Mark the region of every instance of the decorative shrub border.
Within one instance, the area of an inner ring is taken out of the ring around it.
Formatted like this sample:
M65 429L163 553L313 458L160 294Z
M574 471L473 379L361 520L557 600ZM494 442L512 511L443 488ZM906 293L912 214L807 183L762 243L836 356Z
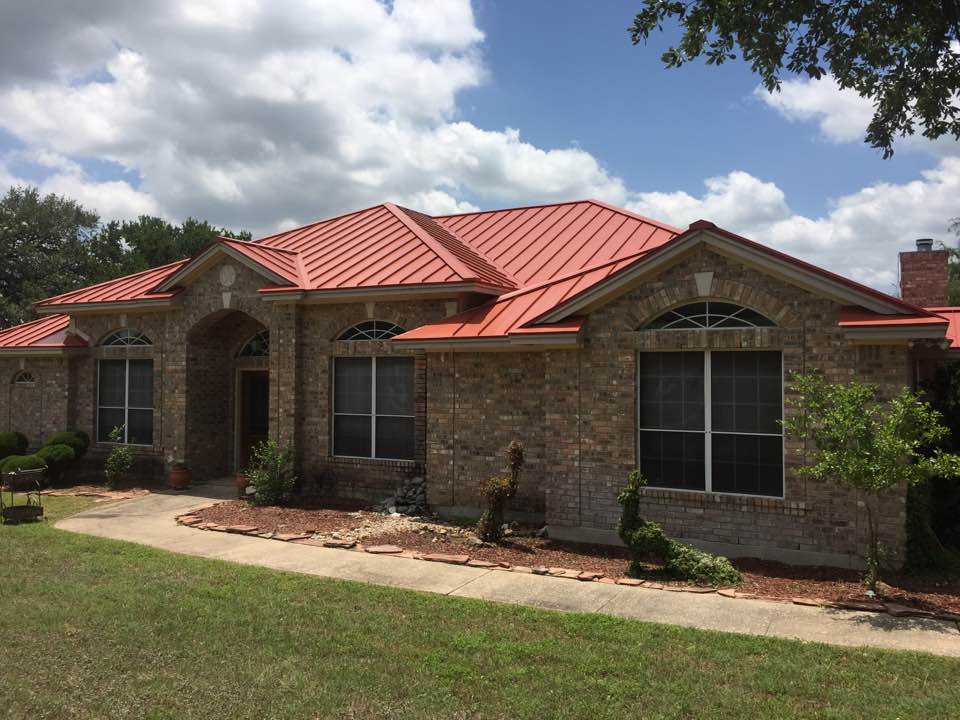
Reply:
M885 613L895 617L917 617L960 623L960 614L945 612L931 612L898 604L875 601L834 601L818 598L795 597L790 600L742 592L732 588L672 585L626 577L617 579L606 577L603 573L555 567L536 567L474 559L465 554L423 553L404 549L394 545L365 545L354 540L326 539L315 539L312 533L284 533L262 532L253 525L224 525L204 521L194 513L208 506L203 506L175 517L178 524L200 530L215 531L306 545L432 562L440 562L497 571L521 573L654 590L700 594L715 594L732 599L762 600L808 606L864 612Z

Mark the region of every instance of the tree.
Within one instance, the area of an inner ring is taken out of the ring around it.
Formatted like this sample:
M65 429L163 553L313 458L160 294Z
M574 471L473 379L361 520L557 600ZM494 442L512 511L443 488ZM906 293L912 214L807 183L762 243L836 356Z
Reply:
M682 29L681 39L661 56L667 68L675 68L704 55L708 64L717 65L736 58L736 48L770 93L780 88L782 71L818 79L831 74L841 88L850 88L874 102L875 112L866 132L866 141L890 158L894 136L912 135L918 123L924 136L933 139L948 134L960 138L960 105L955 97L960 89L960 53L953 44L960 41L960 4L957 0L896 2L877 0L842 0L838 2L810 2L806 0L705 0L646 0L629 30L634 44L646 41L654 31L662 31L666 23L676 21Z
M878 527L880 502L885 493L899 485L914 485L934 476L955 477L960 474L960 456L945 452L935 447L949 431L941 423L941 415L906 387L891 401L881 403L876 386L853 381L846 383L829 383L821 375L793 375L790 387L790 404L797 412L783 421L785 430L805 441L799 453L809 462L797 471L819 480L844 484L863 493L868 532L866 585L876 594L881 562Z

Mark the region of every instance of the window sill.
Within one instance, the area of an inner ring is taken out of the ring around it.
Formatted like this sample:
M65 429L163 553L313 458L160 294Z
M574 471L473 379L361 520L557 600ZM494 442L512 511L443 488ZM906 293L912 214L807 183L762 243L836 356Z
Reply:
M374 458L362 456L354 456L328 455L328 460L332 462L348 464L365 464L382 466L387 465L402 466L407 467L417 465L418 461L414 459L402 459Z
M766 510L780 514L801 514L807 511L807 503L788 500L784 497L779 497L711 492L653 487L646 486L642 490L642 498L661 504L681 504L694 507L758 511Z

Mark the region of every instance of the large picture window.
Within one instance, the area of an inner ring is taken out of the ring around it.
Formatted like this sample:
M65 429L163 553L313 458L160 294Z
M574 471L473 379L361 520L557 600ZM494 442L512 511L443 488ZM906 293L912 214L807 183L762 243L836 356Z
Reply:
M708 351L704 352L638 352L638 463L650 486L709 492L783 497L783 487L782 380L782 357L780 352L758 351L730 352Z
M110 432L116 427L122 427L122 443L137 445L153 445L153 360L105 359L98 362L97 442L110 442Z
M405 357L339 357L334 359L333 398L333 454L342 456L408 460L414 459L415 439L414 359Z

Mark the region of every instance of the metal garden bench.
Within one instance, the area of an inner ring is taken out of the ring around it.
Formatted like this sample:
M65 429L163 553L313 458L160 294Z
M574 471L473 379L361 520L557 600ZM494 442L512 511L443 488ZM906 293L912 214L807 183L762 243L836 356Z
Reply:
M44 514L41 496L42 481L44 477L45 468L21 470L3 474L0 478L7 487L7 492L0 491L0 513L3 523L12 523L43 518ZM26 503L16 503L15 493L20 493L26 497ZM8 497L4 498L5 493Z

